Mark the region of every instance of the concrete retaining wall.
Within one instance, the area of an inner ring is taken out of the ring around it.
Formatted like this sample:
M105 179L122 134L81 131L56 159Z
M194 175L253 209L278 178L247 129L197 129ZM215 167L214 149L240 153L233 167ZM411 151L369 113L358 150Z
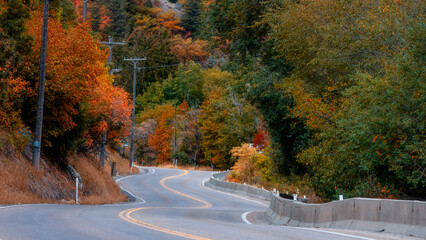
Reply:
M395 233L419 237L426 237L426 202L420 201L411 201L376 199L354 198L322 204L306 204L285 199L271 194L271 199L270 206L266 212L269 218L274 224L303 227L313 227L349 229Z
M231 192L257 197L263 199L270 200L270 205L266 212L269 219L275 224L302 227L310 227L333 228L361 230L402 234L419 237L426 238L426 202L422 201L410 201L379 199L354 198L322 204L308 204L282 198L264 189L259 189L248 185L222 181L229 172L228 170L224 172L214 173L207 183L211 187L222 191Z

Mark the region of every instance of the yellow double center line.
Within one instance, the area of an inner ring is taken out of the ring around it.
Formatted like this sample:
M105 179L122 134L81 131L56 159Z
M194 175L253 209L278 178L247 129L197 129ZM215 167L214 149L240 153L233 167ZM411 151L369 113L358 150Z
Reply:
M210 240L206 238L177 231L160 227L141 221L131 217L131 214L137 211L146 209L163 208L167 207L143 207L141 208L136 208L125 210L119 213L119 217L126 221L137 225L143 227L154 230L186 238L190 239L199 240ZM194 200L203 204L201 207L195 207L201 209L208 208L212 206L211 204L207 202L185 194L172 189L165 185L165 181L172 178L184 176L184 175L188 174L188 171L183 171L185 172L179 175L171 176L162 179L160 182L161 185L168 190L185 197ZM175 209L182 209L185 207L168 207Z

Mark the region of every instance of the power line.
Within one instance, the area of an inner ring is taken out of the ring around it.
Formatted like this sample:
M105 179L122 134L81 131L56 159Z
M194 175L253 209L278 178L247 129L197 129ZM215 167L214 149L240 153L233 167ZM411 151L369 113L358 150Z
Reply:
M185 63L177 63L177 64L162 65L152 66L144 67L140 67L139 66L138 71L145 69L148 69L163 68L177 66L184 64ZM205 63L202 61L193 61L191 62L198 63Z
M139 67L138 70L139 71L143 69L147 69L162 68L171 67L175 66L179 66L181 64L173 64L169 65L163 65L155 66L143 67Z

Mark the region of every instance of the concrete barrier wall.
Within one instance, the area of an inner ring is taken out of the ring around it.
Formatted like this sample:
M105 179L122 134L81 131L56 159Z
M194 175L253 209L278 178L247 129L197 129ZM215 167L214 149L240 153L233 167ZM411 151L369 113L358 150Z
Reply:
M395 233L419 237L426 237L426 202L420 201L410 201L379 199L354 198L322 204L306 204L282 198L272 194L270 205L266 213L268 217L274 224L303 227L313 227L349 229Z
M379 199L354 198L322 204L308 204L282 198L271 192L264 189L259 189L248 185L222 181L229 172L229 171L214 173L208 182L208 186L222 191L231 192L252 196L271 201L266 213L269 219L275 224L302 227L314 227L329 228L350 229L403 234L411 236L426 238L426 202L420 201L410 201Z
M213 173L211 177L206 184L210 187L223 191L227 192L231 192L250 196L255 197L266 200L271 200L271 197L272 193L264 189L259 189L249 185L223 181L228 173L229 173L229 171L225 171L223 172Z

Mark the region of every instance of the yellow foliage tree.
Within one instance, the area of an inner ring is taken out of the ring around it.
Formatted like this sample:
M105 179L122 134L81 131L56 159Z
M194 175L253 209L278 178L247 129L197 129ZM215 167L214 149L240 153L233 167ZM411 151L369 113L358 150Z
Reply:
M249 146L249 144L242 144L242 146L234 147L230 152L233 158L236 162L234 166L231 169L235 171L240 181L245 182L251 183L255 182L256 178L260 176L259 172L257 169L255 158L252 157L257 154L257 150L254 148Z

